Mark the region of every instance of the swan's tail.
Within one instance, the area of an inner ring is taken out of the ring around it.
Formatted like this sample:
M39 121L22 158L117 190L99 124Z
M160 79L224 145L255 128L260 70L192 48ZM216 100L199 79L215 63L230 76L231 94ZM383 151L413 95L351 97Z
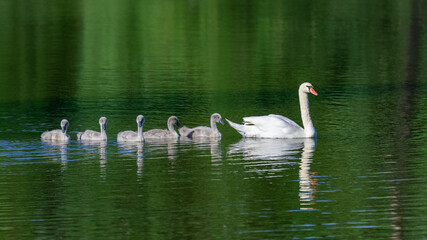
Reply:
M232 127L243 136L245 136L245 126L240 124L235 123L227 119L226 120L229 124Z

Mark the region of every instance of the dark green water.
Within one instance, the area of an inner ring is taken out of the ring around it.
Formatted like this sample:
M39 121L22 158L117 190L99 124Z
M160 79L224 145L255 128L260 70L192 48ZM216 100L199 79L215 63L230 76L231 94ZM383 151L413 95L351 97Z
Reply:
M427 2L419 0L403 1L117 1L110 0L76 1L35 1L8 0L0 2L0 206L0 239L331 239L424 239L427 235L427 86ZM318 140L263 140L243 139L228 125L218 126L224 137L219 141L177 141L127 145L116 143L117 132L136 128L135 117L141 113L147 118L143 129L164 128L169 115L177 115L182 124L190 127L209 124L209 116L215 112L238 123L245 116L281 114L301 123L297 91L299 84L311 81L319 95L310 97L311 114L318 133ZM67 144L48 144L40 141L41 132L58 128L62 118L69 119L72 141ZM76 141L76 133L88 129L99 130L98 120L102 116L108 117L108 142L86 144Z

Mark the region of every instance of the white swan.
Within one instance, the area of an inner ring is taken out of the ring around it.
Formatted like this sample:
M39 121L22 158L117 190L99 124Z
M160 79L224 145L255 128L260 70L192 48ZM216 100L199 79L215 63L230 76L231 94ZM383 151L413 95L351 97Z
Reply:
M178 118L175 116L170 116L167 122L168 130L162 129L153 129L146 132L144 132L144 138L149 139L175 139L179 138L179 137L178 133L174 130L174 125L178 126L179 128L180 124Z
M220 114L219 113L215 113L213 114L212 114L210 119L211 127L201 126L193 128L183 127L179 129L179 132L181 136L189 138L197 138L201 137L210 138L221 138L221 134L218 129L216 123L220 123L224 125L224 123Z
M44 141L68 141L70 140L70 136L66 133L68 128L69 124L68 120L64 119L60 122L61 130L58 129L56 130L47 131L42 133L41 138Z
M99 120L100 128L100 132L98 132L91 130L85 130L87 131L77 133L77 139L80 140L89 140L100 141L107 140L106 130L107 118L105 117L101 117Z
M145 119L143 115L138 115L136 119L136 121L138 128L137 132L131 131L123 131L118 133L117 137L117 141L121 141L128 142L132 141L133 142L140 142L144 141L143 130L143 125L145 121Z
M310 116L308 93L318 96L311 83L306 82L300 85L299 90L299 96L301 115L304 128L301 127L293 121L283 116L271 114L267 116L244 117L243 125L237 124L227 119L226 119L232 127L238 131L243 137L268 138L312 138L316 137L317 133Z

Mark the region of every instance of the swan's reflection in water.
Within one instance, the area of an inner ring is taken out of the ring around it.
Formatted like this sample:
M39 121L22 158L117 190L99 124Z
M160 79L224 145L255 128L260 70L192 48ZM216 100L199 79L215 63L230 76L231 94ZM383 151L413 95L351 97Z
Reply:
M57 158L54 158L54 160L59 160L61 163L61 170L62 172L66 170L67 169L68 157L68 142L48 142L44 141L41 143L47 147L49 147L49 149L54 155L58 155L61 157Z
M84 145L87 150L92 151L98 151L100 159L100 177L104 179L106 178L107 158L107 150L106 152L107 142L105 141L85 140L82 140L81 142L80 140L80 144Z
M239 153L243 154L243 158L246 160L273 160L294 159L298 158L295 155L299 153L304 146L304 139L261 139L247 138L243 138L239 142L230 146L230 150L228 153L232 155ZM308 139L314 141L313 139Z
M299 196L301 209L309 209L308 205L314 204L314 198L313 194L317 184L312 175L310 168L316 144L316 139L260 139L242 138L242 140L235 144L230 145L228 153L231 156L236 156L241 155L245 161L250 161L244 164L251 171L270 177L277 177L281 170L287 169L283 165L295 164L295 160L299 160ZM301 153L300 158L297 156ZM261 174L267 172L267 174Z
M317 175L311 172L311 164L316 144L316 141L313 139L305 139L303 143L304 143L304 147L302 149L300 165L299 174L299 195L301 208L302 210L307 209L312 209L307 205L314 205L314 195L313 195L316 190L317 182L313 175Z
M123 151L128 152L125 155L133 156L135 151L136 152L137 160L136 165L137 163L137 178L140 182L143 176L144 152L143 153L144 143L142 142L121 142L123 143L118 143L119 149L120 147Z

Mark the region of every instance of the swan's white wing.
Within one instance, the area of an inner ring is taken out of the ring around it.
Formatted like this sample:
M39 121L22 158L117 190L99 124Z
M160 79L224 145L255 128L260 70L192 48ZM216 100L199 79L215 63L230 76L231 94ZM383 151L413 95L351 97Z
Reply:
M293 128L300 129L301 127L293 121L283 116L271 114L267 116L243 117L244 123L246 125L255 125L262 130L274 129Z
M271 115L267 115L270 117L280 119L283 123L287 123L285 124L290 127L291 126L296 128L297 129L302 129L299 125L292 120L286 117L280 115L270 114Z
M227 119L226 120L229 124L232 127L239 132L242 136L247 137L263 137L261 136L260 135L261 131L254 125L244 125L235 123Z
M255 126L258 130L251 130L254 131L259 131L258 135L261 137L272 138L295 138L302 137L305 131L297 124L293 121L283 116L271 114L267 116L263 116L247 117L243 118L246 126L251 126L251 125Z

